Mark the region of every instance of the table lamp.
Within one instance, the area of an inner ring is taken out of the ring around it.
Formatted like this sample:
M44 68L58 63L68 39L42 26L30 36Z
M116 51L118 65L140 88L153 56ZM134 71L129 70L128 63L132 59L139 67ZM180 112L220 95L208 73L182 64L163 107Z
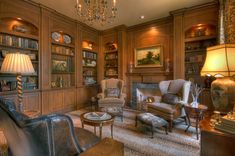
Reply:
M26 74L30 74L35 73L35 71L33 67L32 63L29 56L25 54L19 53L11 53L7 54L3 61L1 68L1 73L16 74L17 76L17 87L18 99L19 109L22 113L23 111L23 106L22 99L23 101L22 83L22 75Z
M201 76L207 76L205 75L215 76L216 80L212 82L211 87L211 96L213 104L216 110L223 114L225 114L232 110L234 106L235 102L235 83L234 79L235 71L235 44L223 44L219 45L207 48L207 53L205 62L203 67L201 71Z

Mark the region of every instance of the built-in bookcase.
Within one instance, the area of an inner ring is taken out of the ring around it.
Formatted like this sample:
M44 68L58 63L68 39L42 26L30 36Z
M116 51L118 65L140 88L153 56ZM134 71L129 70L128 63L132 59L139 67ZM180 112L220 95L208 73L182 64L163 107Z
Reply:
M52 32L51 43L51 88L63 88L74 87L75 85L75 48L74 43L70 35L59 32Z
M93 85L97 84L97 59L98 53L93 50L94 44L93 42L85 41L83 41L82 56L83 75L83 84L86 85Z
M208 24L200 24L193 26L186 31L185 34L185 76L186 80L191 79L196 83L204 87L204 78L200 76L200 72L204 64L206 56L206 48L212 46L216 44L216 31L215 26Z
M118 67L119 69L118 62L118 51L117 44L115 43L106 43L105 47L104 60L104 69L105 67L104 73L104 77L107 78L118 78Z
M8 53L23 53L29 55L36 73L25 75L24 74L22 80L23 82L23 90L35 90L39 88L39 78L38 80L39 74L39 50L38 31L37 27L36 27L32 24L26 21L15 19L17 18L2 18L0 24L0 67L5 57ZM5 93L15 92L17 88L16 74L6 74L0 73L0 92ZM16 23L13 25L11 24Z

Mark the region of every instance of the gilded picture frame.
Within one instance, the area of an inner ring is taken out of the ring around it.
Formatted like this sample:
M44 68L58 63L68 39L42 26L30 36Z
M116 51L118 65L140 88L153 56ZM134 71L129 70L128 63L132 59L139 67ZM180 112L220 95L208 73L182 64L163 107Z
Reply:
M136 48L134 53L135 53L134 59L135 61L135 67L163 67L163 46L161 45L156 45L147 47Z

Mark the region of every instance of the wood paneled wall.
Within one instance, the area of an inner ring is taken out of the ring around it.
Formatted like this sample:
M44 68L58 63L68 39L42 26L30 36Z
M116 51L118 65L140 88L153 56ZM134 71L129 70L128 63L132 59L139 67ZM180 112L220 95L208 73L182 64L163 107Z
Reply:
M185 67L184 63L185 53L184 54L185 46L184 41L185 31L191 27L198 24L203 23L208 24L217 25L218 17L218 5L216 1L213 1L213 2L198 6L190 8L185 9L181 9L170 13L173 15L174 26L173 24L174 38L174 50L173 48L174 54L174 79L181 78L185 79Z
M173 46L172 42L173 38L173 30L172 32L173 25L171 17L163 18L163 19L156 20L148 23L135 26L128 28L127 37L127 49L125 54L127 59L126 58L127 61L124 68L126 69L126 77L127 83L126 87L127 97L127 104L128 104L131 98L131 93L132 83L134 82L153 83L157 83L161 81L161 80L172 79L172 71L166 73L165 70L165 63L168 58L170 61L171 66L172 66L173 60L173 50L172 52ZM152 68L154 67L146 68L140 68L134 67L132 72L130 74L129 70L129 66L130 64L134 64L134 57L135 49L137 48L154 46L155 45L162 45L163 49L163 65L162 67Z
M118 43L119 65L119 78L123 79L126 83L125 90L128 96L127 99L127 104L130 99L131 86L132 82L157 83L162 80L177 78L184 78L184 46L183 44L184 40L183 36L186 29L194 24L206 21L209 22L215 22L217 8L215 3L211 3L202 7L191 8L173 12L171 16L131 27L120 26L107 30L101 32L79 22L65 16L53 10L38 4L29 1L19 0L0 0L0 18L5 17L19 17L33 24L39 28L40 59L40 74L39 91L25 94L25 107L38 109L44 114L55 112L61 112L73 110L77 108L81 108L87 105L91 96L95 96L98 92L99 86L87 87L82 84L82 40L89 40L93 42L97 45L95 50L98 54L98 81L100 82L104 77L104 43L114 41ZM71 35L74 40L75 48L75 55L76 59L75 64L75 80L77 86L65 89L51 89L51 48L50 39L52 31L62 31ZM135 48L147 47L155 45L163 45L163 67L155 68L133 68L133 71L130 73L128 68L130 63L134 63L134 54ZM165 72L165 65L168 58L170 61L170 72ZM8 95L8 98L16 99L16 96Z
M89 102L91 96L96 96L98 90L98 86L91 87L87 87L82 84L82 40L88 40L94 42L96 45L96 50L99 56L100 31L94 29L88 26L63 15L51 9L33 2L21 0L0 0L0 18L7 17L20 18L29 22L35 25L39 30L39 90L27 93L24 94L24 107L27 109L39 110L43 114L47 114L55 112L65 112L77 109L78 108L85 107ZM51 33L54 31L62 31L65 33L70 35L75 46L75 83L76 81L75 87L56 89L51 89ZM7 95L1 94L9 99L13 99L17 104L17 98L16 94Z

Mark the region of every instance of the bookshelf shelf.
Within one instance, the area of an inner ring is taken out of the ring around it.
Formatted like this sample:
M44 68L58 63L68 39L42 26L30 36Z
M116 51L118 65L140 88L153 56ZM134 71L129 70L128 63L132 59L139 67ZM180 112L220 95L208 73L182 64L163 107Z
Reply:
M86 85L93 85L97 83L97 54L96 52L91 50L92 49L82 48L83 49L82 52L83 57L82 55L83 60L82 58L83 70L83 84ZM92 43L88 43L86 44L90 44Z
M3 18L5 19L1 21L0 34L0 63L1 65L7 53L12 52L17 52L21 53L28 54L31 59L35 72L34 74L22 75L23 87L24 92L28 92L38 90L39 88L39 55L39 43L38 39L39 39L38 33L38 29L30 23L29 23L25 21L21 21L22 25L27 25L27 29L25 29L25 33L19 32L9 25L10 23L15 21L15 19L9 18ZM17 86L16 74L14 74L0 73L0 93L4 95L13 94L18 93L16 92ZM34 33L33 33L29 30L34 29Z
M69 36L70 40L70 43L65 43L65 41L63 40L55 41L55 38L52 37L51 40L51 59L52 63L51 70L51 88L53 89L57 88L61 89L68 88L74 86L75 86L75 46L73 40L73 39L69 34L65 34L61 32L57 31L59 32L52 32L51 34L55 33L60 35L61 36L65 36L63 35Z
M118 56L118 52L117 43L111 42L109 42L105 44L104 62L104 74L105 78L118 78L118 69L119 71L118 64L118 60L119 62Z

